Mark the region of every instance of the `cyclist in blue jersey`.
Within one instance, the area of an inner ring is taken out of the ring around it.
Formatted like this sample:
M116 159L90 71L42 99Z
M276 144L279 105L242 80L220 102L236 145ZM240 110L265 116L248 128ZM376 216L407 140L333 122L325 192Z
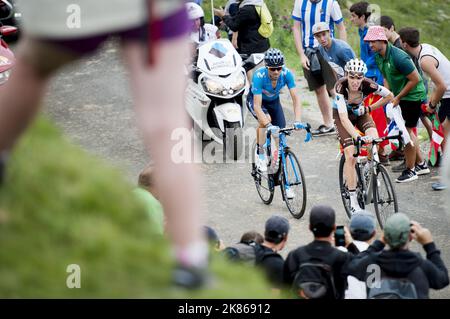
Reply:
M264 55L265 66L258 69L253 75L252 88L247 99L247 104L250 111L258 121L259 125L257 132L257 150L256 164L259 170L266 171L268 162L264 148L265 138L264 130L265 128L274 133L280 128L286 127L286 122L279 95L282 88L287 86L293 102L295 117L295 127L300 129L302 126L300 122L301 116L301 109L300 98L296 86L294 74L284 66L284 57L281 51L272 47Z

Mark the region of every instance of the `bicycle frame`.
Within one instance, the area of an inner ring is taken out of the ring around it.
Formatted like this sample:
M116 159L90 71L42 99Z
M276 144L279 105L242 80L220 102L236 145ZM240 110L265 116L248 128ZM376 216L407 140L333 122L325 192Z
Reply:
M286 162L285 149L288 148L286 136L292 134L290 133L296 129L294 127L284 128L279 130L278 135L278 159L281 159L281 167L283 171L284 176L288 177L286 166ZM269 154L271 155L271 134L268 130L266 138L267 149ZM296 181L301 180L299 174L296 170L292 159L290 159L292 167L293 167ZM308 125L305 129L307 132L307 136L305 142L309 141L311 138L310 128ZM285 177L285 186L288 190L290 186L287 182L289 180ZM273 173L274 175L278 173L279 165L275 165L277 166L272 168L278 170ZM272 162L271 165L272 167Z
M373 176L377 174L378 167L380 164L378 149L377 145L381 143L386 140L395 139L399 140L401 145L401 139L402 131L397 135L374 139L371 143L371 149L369 153L372 157L368 162L370 166L370 178L366 181L364 174L364 166L361 162L360 157L361 143L356 143L356 149L354 157L357 157L357 164L358 170L357 169L358 180L362 181L363 189L364 202L366 205L370 204L373 198Z

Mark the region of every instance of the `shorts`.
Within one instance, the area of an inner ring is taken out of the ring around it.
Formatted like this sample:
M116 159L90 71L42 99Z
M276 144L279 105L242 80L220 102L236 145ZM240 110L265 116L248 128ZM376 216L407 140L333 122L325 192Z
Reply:
M321 74L317 75L313 75L310 70L303 69L304 76L308 83L309 91L313 91L321 87L326 83L327 90L330 91L333 89L337 81L337 77L335 73L332 68L319 52L317 53L321 67Z
M440 122L443 123L447 118L450 122L450 98L446 98L441 100L441 103L439 108L438 115Z
M347 131L342 124L337 110L333 108L333 117L338 139L341 145L344 149L347 147L354 145L353 139L351 135ZM353 115L349 115L349 118L353 125L355 125L357 129L364 133L370 128L376 128L375 124L373 120L369 114L365 114L365 115L357 117Z
M276 100L272 101L262 101L262 109L264 113L270 115L272 124L281 128L286 128L286 122L283 110L280 101L279 96ZM247 97L247 106L250 112L254 118L258 120L253 106L253 93L250 92Z
M405 124L406 128L416 128L421 114L421 108L422 102L420 101L407 101L401 100L400 103L400 107L402 112L402 116L405 121Z
M51 39L39 37L30 37L25 40L21 51L24 58L30 64L42 75L48 75L60 67L68 63L72 62L85 55L94 53L102 44L112 37L118 38L121 43L138 42L150 48L160 41L178 37L186 34L189 30L189 23L184 9L182 9L172 15L161 20L156 20L151 22L151 27L146 23L140 26L128 29L107 33L73 39Z

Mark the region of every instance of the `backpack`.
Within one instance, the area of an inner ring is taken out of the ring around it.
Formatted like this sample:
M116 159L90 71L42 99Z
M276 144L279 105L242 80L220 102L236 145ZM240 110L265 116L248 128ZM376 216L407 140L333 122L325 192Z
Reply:
M380 282L380 288L368 288L367 295L367 299L418 299L418 298L415 286L409 279L403 278L382 278Z
M293 291L299 298L306 299L337 299L337 295L334 280L332 269L330 265L325 263L319 258L312 257L304 251L308 261L301 263L294 278L292 286Z
M263 37L265 38L269 38L272 34L274 30L273 19L269 10L266 4L263 2L262 6L255 6L255 8L257 12L260 17L261 24L258 30L259 34Z
M239 261L249 265L256 265L260 263L267 257L273 255L278 255L274 252L270 252L265 250L261 245L254 242L247 243L238 243L228 247L223 250L223 254L231 261Z
M382 272L381 279L377 286L371 288L367 287L367 299L418 299L416 288L412 281L405 277L403 278L395 278L387 276ZM418 271L420 267L416 267L413 271Z

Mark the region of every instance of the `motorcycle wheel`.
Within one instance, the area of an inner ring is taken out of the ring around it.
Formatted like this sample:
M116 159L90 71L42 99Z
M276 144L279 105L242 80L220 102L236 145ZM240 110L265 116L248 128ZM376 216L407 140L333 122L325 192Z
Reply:
M242 129L239 122L225 122L225 132L223 138L224 155L234 160L238 160L244 152L244 139Z

